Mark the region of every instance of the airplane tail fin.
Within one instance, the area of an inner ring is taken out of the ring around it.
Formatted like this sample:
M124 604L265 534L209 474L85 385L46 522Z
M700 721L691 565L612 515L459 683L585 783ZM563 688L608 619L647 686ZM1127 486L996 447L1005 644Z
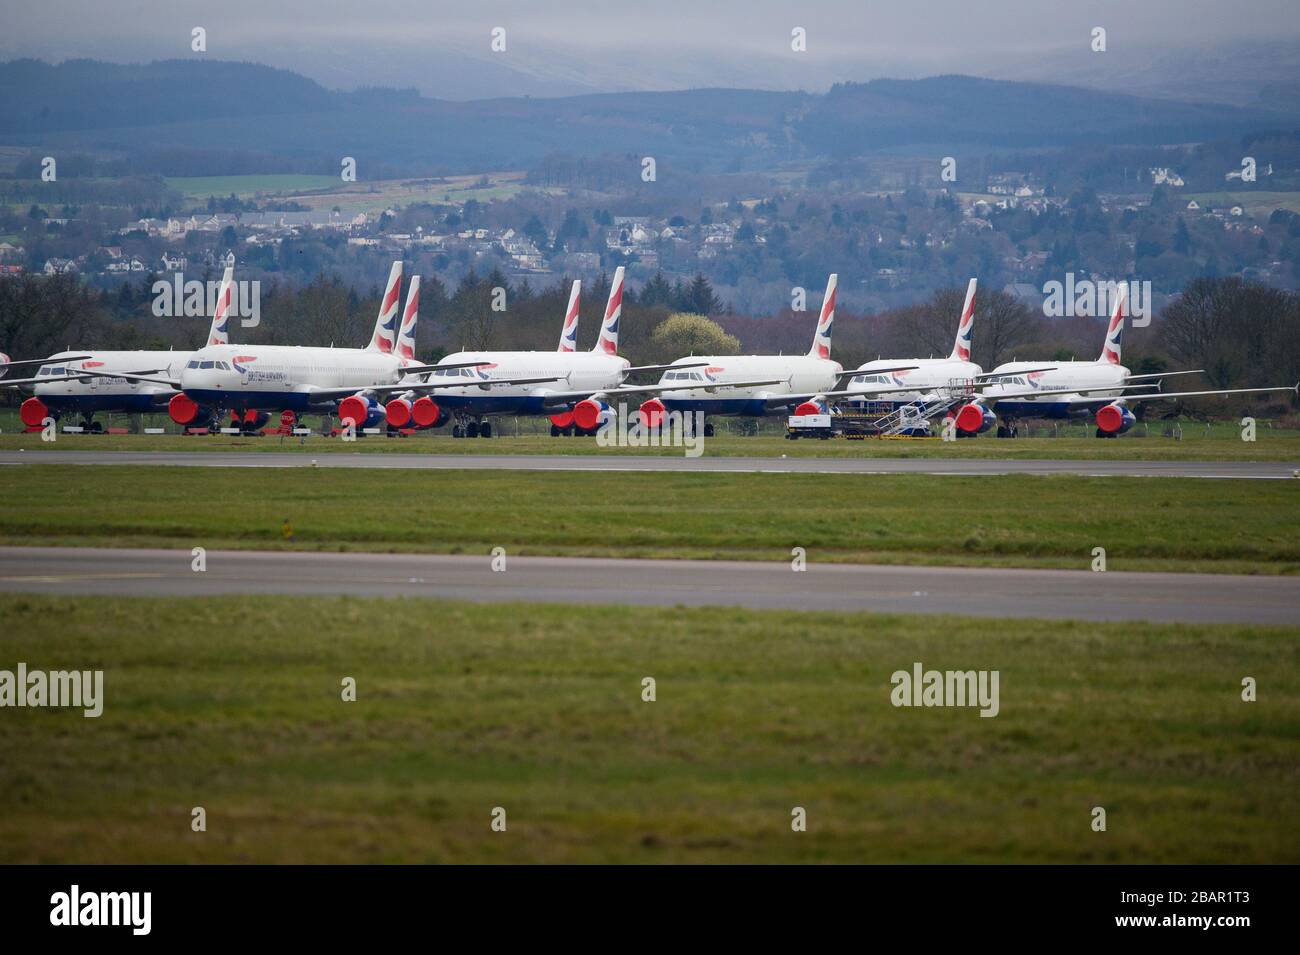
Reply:
M576 339L578 326L581 280L575 280L572 284L571 293L565 315L562 332L557 351L567 353L576 351Z
M402 268L401 260L393 263L383 297L372 337L366 350L392 353L395 347Z
M624 284L624 266L619 266L616 270L611 287L599 337L593 351L613 355L617 353Z
M229 319L232 308L233 294L233 267L226 267L219 290L207 341L207 345L222 345L229 344Z
M971 360L972 337L977 279L971 277L959 320L959 324L950 360L967 362Z
M808 356L825 359L829 359L830 355L832 330L835 310L838 275L832 272L829 277L819 316L813 343Z
M1113 364L1120 364L1122 353L1122 335L1127 303L1128 282L1121 282L1119 286L1101 355L1099 360Z
M397 353L399 358L411 360L415 358L416 327L418 316L418 309L420 282L420 275L414 275L410 282L404 311L397 338Z

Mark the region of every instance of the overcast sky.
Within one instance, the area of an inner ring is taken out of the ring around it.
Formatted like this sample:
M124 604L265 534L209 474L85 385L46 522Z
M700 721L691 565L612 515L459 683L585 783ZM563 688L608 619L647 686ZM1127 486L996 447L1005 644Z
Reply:
M1100 0L1064 3L1059 0L786 0L464 0L450 3L433 0L175 0L167 3L91 0L47 0L20 8L11 0L0 17L0 57L95 58L126 62L190 55L190 29L199 25L208 31L208 55L219 59L249 59L294 69L333 87L382 84L417 87L427 94L462 98L519 93L538 95L598 90L678 88L695 85L820 89L838 80L960 72L997 76L1009 56L1049 63L1087 54L1092 27L1106 27L1110 54L1124 56L1130 64L1176 50L1238 41L1300 39L1300 2L1293 0ZM489 53L489 30L506 27L507 53ZM797 26L807 29L807 53L790 50L790 30Z

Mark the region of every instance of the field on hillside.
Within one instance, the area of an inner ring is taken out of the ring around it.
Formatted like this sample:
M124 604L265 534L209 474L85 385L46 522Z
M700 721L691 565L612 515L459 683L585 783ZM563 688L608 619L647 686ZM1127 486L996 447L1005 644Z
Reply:
M511 197L521 190L525 174L519 170L470 175L392 180L367 180L363 177L356 182L346 183L337 175L258 175L167 178L167 185L190 199L225 198L232 194L242 198L278 198L293 201L313 209L331 209L337 206L345 213L363 212L376 214L387 208L398 208L418 202L461 204L471 198L484 202Z
M11 505L0 510L0 544L297 549L486 554L501 545L512 554L789 561L792 547L805 547L810 561L1088 569L1094 547L1105 547L1110 570L1161 570L1285 574L1300 573L1296 512L1300 482L1056 476L973 476L424 470L262 469L37 464L0 468ZM281 529L287 519L295 532L293 542L284 541Z
M0 727L0 862L807 862L1300 863L1300 792L1294 780L1300 689L1294 631L836 614L511 605L473 606L431 601L273 598L158 600L0 597L4 665L104 670L104 709L97 720L68 709L9 709ZM917 662L934 669L999 671L998 714L983 719L976 708L895 708L890 675ZM1240 700L1242 677L1259 679L1259 702ZM807 811L807 832L791 831L793 807ZM207 832L190 831L195 806L206 810ZM1107 812L1107 832L1091 830L1094 806ZM506 832L489 829L495 807L506 810ZM345 677L355 679L356 702L340 699ZM655 679L655 702L641 699L645 677Z
M187 198L226 198L232 194L240 198L250 198L256 196L281 196L303 191L327 189L339 184L339 177L326 175L286 174L264 174L202 177L165 177L165 184Z

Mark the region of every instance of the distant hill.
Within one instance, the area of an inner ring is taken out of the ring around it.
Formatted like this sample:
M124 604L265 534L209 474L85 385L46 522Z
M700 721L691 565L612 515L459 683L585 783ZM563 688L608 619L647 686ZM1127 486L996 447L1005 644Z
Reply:
M617 93L541 99L523 97L463 102L429 99L409 90L333 91L292 72L256 64L201 60L173 60L126 66L79 59L52 66L32 59L0 63L0 144L55 150L125 154L143 169L177 175L224 174L231 155L243 151L271 157L276 171L334 172L342 156L356 156L363 172L383 166L407 175L530 166L548 154L655 156L659 162L705 170L762 168L784 160L842 156L917 146L999 148L1061 147L1083 142L1150 145L1232 137L1254 130L1290 126L1300 120L1300 104L1285 95L1251 108L1188 103L1070 87L954 76L837 85L825 94L718 89ZM167 168L170 162L183 153L186 168Z

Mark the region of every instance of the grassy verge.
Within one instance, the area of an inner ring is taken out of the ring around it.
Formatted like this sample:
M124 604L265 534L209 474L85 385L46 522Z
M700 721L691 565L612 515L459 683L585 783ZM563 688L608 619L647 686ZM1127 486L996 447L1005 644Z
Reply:
M935 439L908 440L786 440L770 421L761 435L749 436L719 430L717 436L704 440L704 456L803 457L1041 460L1046 459L1093 460L1300 461L1300 431L1259 426L1256 442L1243 442L1236 425L1185 424L1181 441L1162 436L1156 427L1149 435L1131 434L1115 440L1099 440L1077 424L1061 430L1062 437L1035 437L1000 440L990 435L948 443ZM42 443L38 434L13 433L21 428L16 424L0 432L0 450L84 451L89 450L194 452L212 451L291 452L313 455L338 453L503 454L605 454L624 457L638 454L682 456L683 448L601 448L593 438L559 437L530 432L487 439L452 439L447 428L399 439L368 435L349 443L313 435L305 439L271 436L91 435L59 434L55 443Z
M73 599L0 595L2 667L104 669L105 705L98 720L64 709L7 709L0 728L0 862L340 862L367 861L681 862L1300 862L1300 793L1294 780L1300 697L1295 631L837 614L508 605L482 606L415 600L244 598L211 600ZM997 669L1001 712L989 719L970 708L894 708L889 674L917 662L936 669ZM1239 699L1243 676L1259 680L1259 703ZM807 833L790 831L794 806L807 809ZM208 832L190 831L194 806L207 810ZM490 832L490 813L504 806L508 831ZM339 699L343 677L356 679L357 702ZM1090 829L1095 805L1107 810L1107 832ZM642 679L656 679L656 702L642 702Z
M0 510L0 543L120 546L225 547L485 553L500 545L514 554L788 560L792 546L804 547L813 561L1089 568L1093 547L1105 547L1110 570L1166 570L1253 573L1300 573L1300 544L1295 535L1296 482L1018 476L838 475L444 471L206 469L40 465L3 469L10 506ZM295 535L291 543L281 533L287 518Z

